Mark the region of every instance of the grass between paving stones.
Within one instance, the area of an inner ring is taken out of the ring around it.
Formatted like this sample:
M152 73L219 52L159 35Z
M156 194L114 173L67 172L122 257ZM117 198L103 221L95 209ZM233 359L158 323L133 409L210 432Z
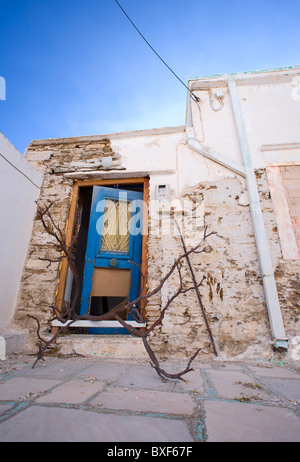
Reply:
M237 401L244 402L251 402L251 400L258 400L260 399L259 395L254 395L246 396L242 395L241 397L237 397L233 398ZM261 385L252 383L250 382L243 382L239 380L240 381L236 381L236 383L243 386L247 388L256 389L263 389L263 387Z
M244 386L245 387L246 387L254 389L262 389L263 387L261 385L248 382L241 382L240 380L235 382L238 384L240 384Z

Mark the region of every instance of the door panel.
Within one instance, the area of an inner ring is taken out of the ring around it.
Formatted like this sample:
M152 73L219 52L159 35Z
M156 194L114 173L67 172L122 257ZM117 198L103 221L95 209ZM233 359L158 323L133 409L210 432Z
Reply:
M127 254L129 250L130 232L128 225L131 218L132 210L132 202L108 199L106 197L104 205L104 217L102 227L102 236L100 250L101 251L121 252Z
M92 289L92 296L111 296L111 287L114 286L114 296L119 297L129 297L130 293L131 279L131 269L107 268L94 268L93 276Z
M87 245L81 302L80 314L90 313L92 302L92 297L102 297L98 304L104 311L106 306L113 307L113 298L124 297L129 296L130 301L137 299L139 288L139 267L141 258L143 197L143 193L96 186L93 190ZM90 329L91 333L128 333L125 328L111 329ZM104 297L111 297L108 304ZM97 305L93 299L93 307Z

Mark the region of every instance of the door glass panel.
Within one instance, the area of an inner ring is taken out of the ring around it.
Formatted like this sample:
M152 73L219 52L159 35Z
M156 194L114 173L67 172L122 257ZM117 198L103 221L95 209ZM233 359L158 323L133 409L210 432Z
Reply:
M131 202L108 199L105 199L105 204L103 222L102 235L100 251L110 251L127 253L129 249L130 231L130 223L132 207L132 203Z

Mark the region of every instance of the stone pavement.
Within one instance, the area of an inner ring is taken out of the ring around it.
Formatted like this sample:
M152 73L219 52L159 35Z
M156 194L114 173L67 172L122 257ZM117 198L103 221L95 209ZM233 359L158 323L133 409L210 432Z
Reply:
M268 362L232 362L214 361L194 364L195 370L187 374L188 384L172 380L164 383L146 361L125 362L103 359L75 357L71 358L46 358L46 363L40 362L32 369L34 357L18 356L0 362L0 442L7 442L150 442L194 444L200 442L298 442L300 438L300 372L292 368L272 364ZM180 363L163 364L168 371L179 371Z

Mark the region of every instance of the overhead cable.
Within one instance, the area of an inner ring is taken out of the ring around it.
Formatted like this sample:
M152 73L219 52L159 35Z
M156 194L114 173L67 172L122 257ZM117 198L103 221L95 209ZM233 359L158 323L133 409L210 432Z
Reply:
M117 0L114 0L127 18L135 29L150 48L155 54L162 62L172 73L179 81L189 92L191 96L194 101L199 102L200 100L190 89L178 76L162 58L154 49L133 22L130 18L126 12Z

